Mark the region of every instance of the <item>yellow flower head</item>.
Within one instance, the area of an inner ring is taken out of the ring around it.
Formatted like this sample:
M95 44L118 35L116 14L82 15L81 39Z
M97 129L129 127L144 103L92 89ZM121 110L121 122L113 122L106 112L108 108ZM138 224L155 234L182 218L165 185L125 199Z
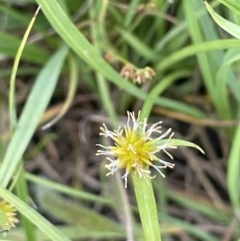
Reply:
M6 236L7 232L12 228L10 227L15 227L15 224L18 223L18 219L16 218L17 212L14 206L10 204L6 201L4 199L0 198L0 226L1 226L3 230L0 232L3 232L3 235Z
M102 131L100 134L107 138L108 136L115 142L115 146L104 146L99 144L97 145L105 150L98 150L96 155L102 155L111 156L115 158L106 157L111 162L105 166L110 171L107 175L113 174L116 170L125 168L126 170L125 174L121 177L125 180L125 187L127 187L127 178L129 173L132 172L147 180L155 177L151 176L151 172L148 168L149 165L154 168L164 177L166 176L161 172L161 168L166 168L168 167L173 168L175 164L170 163L162 160L157 157L156 153L162 150L172 159L173 159L171 155L165 150L168 148L177 148L169 142L174 133L171 133L171 128L164 133L162 133L161 128L161 121L154 124L149 128L147 128L147 121L145 118L143 122L140 122L139 119L140 111L136 120L134 112L127 112L128 118L127 125L124 126L124 128L119 127L117 130L111 131L108 130L105 124L99 129ZM157 138L152 137L152 134L156 134L159 136ZM163 165L155 165L154 162L160 163ZM170 136L165 140L164 142L164 138L168 136Z

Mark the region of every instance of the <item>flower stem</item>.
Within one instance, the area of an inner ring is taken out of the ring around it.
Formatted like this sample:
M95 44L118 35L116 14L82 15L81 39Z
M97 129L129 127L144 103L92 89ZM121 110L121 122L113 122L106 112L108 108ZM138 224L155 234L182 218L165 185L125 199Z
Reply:
M156 205L154 194L151 181L147 182L144 178L139 177L139 175L136 175L132 174L135 192L136 197L139 211L141 220L146 241L161 241L160 228L158 220L158 217Z

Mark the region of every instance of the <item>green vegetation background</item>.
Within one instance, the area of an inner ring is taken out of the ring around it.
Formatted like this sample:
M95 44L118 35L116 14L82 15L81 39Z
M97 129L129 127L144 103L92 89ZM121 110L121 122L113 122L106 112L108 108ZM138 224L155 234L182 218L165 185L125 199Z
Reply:
M0 119L1 143L0 195L19 210L20 225L0 240L130 240L144 240L132 184L125 190L120 175L105 177L106 171L104 165L106 161L95 156L96 150L95 144L103 142L99 135L99 127L103 122L109 125L116 126L125 119L127 110L139 111L144 103L154 101L154 107L149 109L149 122L163 120L163 128L172 127L178 138L195 142L205 150L205 156L194 151L181 148L171 154L175 157L175 168L163 179L157 175L153 182L163 240L238 240L240 236L240 184L240 128L239 124L240 88L239 74L240 44L240 6L238 1L230 0L209 1L208 7L200 0L146 1L90 0L86 1L66 0L0 0ZM125 80L121 75L126 66L130 66L135 74L140 73L148 66L154 70L155 76L140 85L133 82L136 74ZM20 57L19 47L27 30L31 31ZM41 8L31 29L30 23L39 3ZM21 62L16 65L19 56Z

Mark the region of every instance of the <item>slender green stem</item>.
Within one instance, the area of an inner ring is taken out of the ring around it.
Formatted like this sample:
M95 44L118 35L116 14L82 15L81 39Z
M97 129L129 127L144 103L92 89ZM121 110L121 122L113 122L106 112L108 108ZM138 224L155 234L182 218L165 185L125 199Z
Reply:
M117 118L111 97L109 93L108 83L107 82L103 75L98 72L99 73L96 73L97 84L99 89L99 91L103 105L110 118L112 123L114 124L118 123L118 118ZM98 26L97 22L93 22L91 26L91 31L93 42L93 44L95 48L98 52L100 51L98 41L99 38L103 38L105 37L100 34L104 34L103 28ZM91 18L95 18L99 19L99 16L102 18L105 16L102 12L105 12L106 5L102 1L102 8L100 8L101 12L101 13L98 17L98 13L96 10L96 6L92 5L94 4L98 4L93 2L95 1L91 1L92 6L90 9L90 14ZM103 18L102 20L101 18L100 22L103 23ZM100 32L99 28L100 29L102 30Z
M133 179L134 187L138 205L140 215L146 241L151 241L161 240L160 234L160 230L157 211L155 199L151 182L148 184L145 179L141 178L139 176L132 174ZM140 121L148 117L154 104L156 98L161 93L176 80L182 77L189 76L190 72L186 70L181 70L183 71L178 71L171 74L163 78L162 81L157 84L150 92L146 100L143 105L142 111L141 112Z
M9 99L9 117L11 134L16 125L17 119L16 121L16 116L15 97L15 84L16 76L20 60L22 53L27 41L29 35L36 18L37 15L40 9L40 7L38 7L25 33L21 43L17 52L16 58L15 58L11 75L10 80Z
M153 190L151 182L147 182L144 178L139 177L139 175L136 175L132 174L133 181L135 193L138 205L138 207L145 237L145 241L161 241L160 230L158 219L156 204Z

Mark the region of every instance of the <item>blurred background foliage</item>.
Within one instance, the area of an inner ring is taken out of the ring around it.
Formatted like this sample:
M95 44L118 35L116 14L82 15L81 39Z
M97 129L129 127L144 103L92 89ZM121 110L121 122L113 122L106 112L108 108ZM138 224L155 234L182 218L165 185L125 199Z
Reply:
M173 152L175 169L166 171L166 179L156 176L153 183L164 241L179 240L220 240L225 241L238 240L240 233L240 147L240 131L239 120L240 92L239 69L240 49L239 30L235 27L228 34L229 24L223 21L219 23L225 31L214 22L202 0L158 0L154 1L94 0L81 1L71 0L0 0L0 153L2 164L0 171L0 195L13 204L19 211L20 224L7 235L6 240L130 240L144 240L131 181L125 190L120 175L106 177L105 160L95 156L97 143L104 141L99 137L99 127L103 122L114 127L125 122L127 110L138 112L144 101L153 98L156 103L150 111L149 123L163 120L163 129L173 128L176 137L197 143L206 152L205 156L192 149L179 148ZM239 4L235 0L208 1L214 11L233 24L240 25ZM15 81L10 82L14 60L23 37L39 3L42 7L33 26L22 54Z

